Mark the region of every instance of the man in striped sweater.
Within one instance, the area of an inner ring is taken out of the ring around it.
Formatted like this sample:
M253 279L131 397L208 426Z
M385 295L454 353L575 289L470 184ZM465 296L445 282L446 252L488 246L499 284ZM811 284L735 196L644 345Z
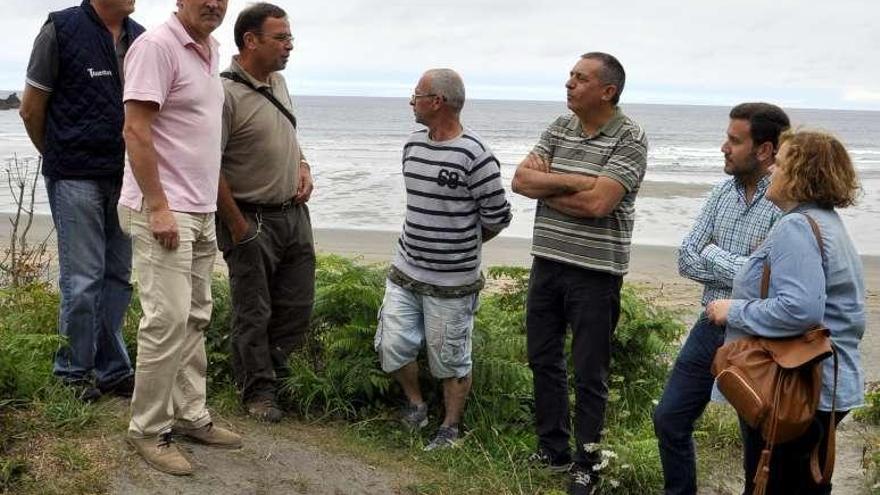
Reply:
M420 348L425 344L431 375L444 381L445 420L426 450L452 446L458 437L460 419L471 384L471 338L479 291L484 283L480 270L482 243L494 237L511 222L511 214L501 179L499 162L480 138L460 123L460 115L465 99L464 85L459 75L450 69L431 69L421 77L410 100L416 122L428 127L412 134L403 149L402 167L407 194L405 222L390 270L375 340L382 368L399 382L408 400L402 419L407 428L416 429L427 425L427 407L419 389L417 359Z
M646 170L647 139L641 127L621 112L617 104L625 83L625 72L616 57L593 51L583 55L570 72L566 85L568 106L572 113L558 118L547 128L534 148L518 167L511 186L515 192L538 200L532 246L533 261L527 303L527 354L534 377L536 425L539 445L533 459L561 472L572 463L570 493L576 495L591 494L597 483L593 467L599 460L598 448L607 400L612 335L619 317L622 276L627 272L634 219L634 202ZM568 384L564 346L567 327L572 329L572 357L576 399L574 419L575 455L570 457L570 425Z

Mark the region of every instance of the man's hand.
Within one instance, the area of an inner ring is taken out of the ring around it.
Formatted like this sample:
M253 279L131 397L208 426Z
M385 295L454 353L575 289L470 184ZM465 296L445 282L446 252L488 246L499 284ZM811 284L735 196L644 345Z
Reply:
M591 187L572 194L549 197L544 199L546 205L562 213L579 218L600 218L610 215L627 192L620 183L613 179L606 177L591 178ZM574 176L583 179L587 179L582 176Z
M720 300L711 301L706 307L706 314L709 320L716 325L723 326L727 324L728 315L732 300L728 299L718 299Z
M524 159L521 164L524 168L530 169L538 171L545 173L550 173L550 164L546 159L539 155L531 151Z
M300 169L300 177L298 189L294 197L294 203L298 205L306 203L309 199L314 189L314 183L310 172L310 168L306 162L302 162Z
M238 245L243 240L248 237L250 230L250 225L242 214L235 223L236 224L228 226L233 245Z
M153 142L152 124L159 112L159 107L157 103L149 101L128 100L125 104L125 120L123 132L132 172L144 196L144 204L148 213L150 229L153 236L165 249L176 250L179 244L178 226L174 216L170 209L158 172L158 157Z
M550 167L550 162L545 158L531 151L519 164L513 178L511 185L513 191L524 196L534 199L546 199L551 197L569 195L593 188L597 178L573 173L552 173Z
M149 212L149 218L150 228L153 236L165 249L176 250L179 245L179 239L178 226L175 218L172 212L168 209L164 209Z

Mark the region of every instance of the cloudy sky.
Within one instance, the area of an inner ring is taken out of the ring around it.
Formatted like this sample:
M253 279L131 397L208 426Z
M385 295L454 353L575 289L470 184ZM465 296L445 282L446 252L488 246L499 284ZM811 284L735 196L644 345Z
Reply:
M285 73L293 94L407 96L425 68L444 66L461 71L471 98L563 100L565 77L580 53L593 50L610 52L621 60L628 73L623 102L730 105L743 100L768 100L790 107L880 110L880 28L880 2L873 0L727 0L639 0L619 1L567 0L545 1L503 0L307 0L298 2L277 1L290 15L296 40L293 57ZM0 54L0 89L21 89L32 42L48 11L72 5L76 0L2 0L3 16L0 25L4 46ZM138 0L135 18L148 27L164 21L175 8L175 0ZM246 1L230 0L225 24L214 34L222 44L224 65L233 52L232 24Z

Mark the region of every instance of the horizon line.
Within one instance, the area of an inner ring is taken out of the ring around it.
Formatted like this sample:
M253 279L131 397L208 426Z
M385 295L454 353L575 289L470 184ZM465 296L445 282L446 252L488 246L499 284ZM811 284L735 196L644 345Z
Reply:
M633 105L664 106L708 107L729 108L733 105L726 104L704 103L648 102L633 101L624 103L619 106ZM405 96L371 95L336 94L323 94L307 92L291 94L294 98L303 96L310 97L345 98L362 98L409 99ZM781 107L796 110L812 110L846 112L880 112L880 109L841 107L830 106L826 107L802 106L780 104ZM505 98L480 97L476 98L470 98L466 101L506 101L540 103L555 103L564 104L566 100L522 98ZM14 94L20 97L24 90L0 89L0 93Z

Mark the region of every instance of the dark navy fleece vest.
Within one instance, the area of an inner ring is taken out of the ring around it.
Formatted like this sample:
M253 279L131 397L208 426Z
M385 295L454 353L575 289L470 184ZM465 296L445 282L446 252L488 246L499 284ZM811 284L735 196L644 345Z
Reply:
M54 179L92 179L122 176L125 149L122 133L124 114L122 99L122 82L112 35L100 20L88 0L84 0L81 6L50 13L49 20L54 23L58 48L58 75L48 104L43 161L43 174ZM143 32L144 28L130 19L125 19L125 30L131 42Z

